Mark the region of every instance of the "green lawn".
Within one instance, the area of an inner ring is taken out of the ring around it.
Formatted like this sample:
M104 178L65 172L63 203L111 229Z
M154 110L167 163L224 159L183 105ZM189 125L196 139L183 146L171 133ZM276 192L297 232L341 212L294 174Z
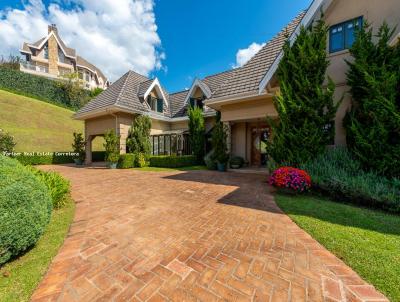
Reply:
M44 275L52 259L56 254L63 242L73 218L74 210L74 204L71 199L64 207L58 210L53 210L51 220L45 232L38 242L35 247L19 258L6 264L0 268L0 301L5 302L24 301L28 301L33 292Z
M83 121L72 120L73 111L51 104L31 98L0 90L0 128L12 134L17 142L16 151L46 152L61 151L71 151L72 149L73 132L83 132ZM93 144L93 151L102 150L101 138L97 139Z
M322 198L307 196L292 196L276 195L276 201L280 208L284 211L302 228L351 267L361 276L373 285L393 301L400 301L400 216L390 215L382 212L334 202Z
M152 167L134 168L131 169L141 171L160 172L164 172L183 171L204 170L207 170L207 167L205 166L200 165L196 166L192 166L177 168L168 168Z

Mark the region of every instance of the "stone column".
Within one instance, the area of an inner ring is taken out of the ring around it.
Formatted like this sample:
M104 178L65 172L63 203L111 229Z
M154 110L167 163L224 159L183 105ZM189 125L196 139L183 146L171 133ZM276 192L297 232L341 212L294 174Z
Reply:
M223 121L224 127L227 131L227 145L228 153L231 154L232 146L232 139L231 130L231 126L230 122L224 122Z
M92 163L92 142L95 137L95 136L90 135L86 137L85 146L85 164L87 165L91 165Z
M51 35L49 39L48 40L48 50L49 72L50 74L58 76L59 72L58 67L58 45L54 35Z

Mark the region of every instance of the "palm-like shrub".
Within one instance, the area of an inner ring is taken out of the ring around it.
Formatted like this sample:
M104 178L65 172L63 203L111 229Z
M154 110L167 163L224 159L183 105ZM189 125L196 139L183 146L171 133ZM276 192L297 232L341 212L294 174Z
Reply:
M47 188L29 169L23 166L17 161L0 155L0 266L11 258L19 255L35 244L43 233L46 226L49 222L52 208L52 201Z

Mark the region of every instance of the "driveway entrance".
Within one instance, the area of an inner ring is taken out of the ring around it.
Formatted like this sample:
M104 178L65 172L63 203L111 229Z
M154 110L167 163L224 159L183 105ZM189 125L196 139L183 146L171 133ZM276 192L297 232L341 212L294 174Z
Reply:
M385 301L384 297L378 293L349 268L294 224L276 205L266 183L265 176L239 173L222 173L206 171L174 172L146 172L131 170L110 170L102 168L79 168L71 166L49 166L42 169L58 171L72 182L72 195L77 204L75 218L66 241L53 262L47 274L32 297L32 301L238 301L346 301Z

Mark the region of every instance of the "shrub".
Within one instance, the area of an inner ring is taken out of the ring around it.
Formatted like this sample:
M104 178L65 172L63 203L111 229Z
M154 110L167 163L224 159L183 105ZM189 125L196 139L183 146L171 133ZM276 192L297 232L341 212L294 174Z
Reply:
M142 153L147 159L150 154L151 150L150 136L151 126L151 119L147 116L140 115L135 118L131 127L129 130L127 141L127 145L129 152L134 153Z
M170 155L172 156L151 156L149 162L150 166L155 167L174 168L190 166L196 165L198 163L197 160L196 156L192 155L176 156Z
M190 135L189 136L191 148L198 161L198 162L202 162L205 151L205 125L203 113L202 109L198 107L190 107L188 112L189 122L189 131Z
M119 152L120 154L119 147L119 136L117 136L114 130L110 130L105 133L104 137L105 143L104 142L105 154L105 161L108 162L113 163L117 163L119 159Z
M309 175L303 170L291 167L280 167L273 172L269 180L270 185L272 185L280 189L288 189L300 193L307 191L311 188L311 179Z
M137 153L135 156L135 167L137 167L141 168L146 166L147 165L146 158L145 154L143 153Z
M368 24L363 26L357 33L356 40L350 51L354 59L348 63L349 69L347 82L351 88L352 102L351 110L345 118L345 124L347 139L347 144L354 157L361 162L364 168L373 170L389 177L400 177L400 67L400 44L390 47L390 43L395 33L395 29L390 29L385 22L380 28L376 36L373 33L372 29Z
M0 155L0 266L11 258L19 255L35 244L43 232L50 219L52 207L52 201L46 186L28 169L13 159L5 157Z
M82 133L78 133L74 132L73 134L74 140L72 146L74 152L79 154L80 155L76 158L82 161L85 159L85 142Z
M228 150L227 145L227 127L220 121L218 121L215 125L212 131L212 140L213 154L213 158L218 162L222 164L226 164L228 162L229 158Z
M31 167L30 169L46 186L50 194L52 201L53 208L60 208L66 203L66 199L70 192L70 182L62 177L59 173L50 171L44 171Z
M207 168L207 169L212 170L216 170L217 168L217 162L214 157L214 151L212 150L204 157L204 161Z
M0 89L1 89L20 94L65 107L75 110L88 101L88 96L89 92L81 88L80 94L84 96L82 101L70 99L69 95L65 89L59 85L59 81L24 73L18 70L13 70L8 68L0 67Z
M26 165L41 165L60 164L73 163L74 156L68 152L53 152L55 153L51 153L48 155L40 155L36 154L32 155L23 155L23 154L15 156L15 160L16 158L21 164Z
M274 99L274 106L280 119L267 119L274 136L267 143L267 153L281 166L285 163L295 167L316 155L322 153L327 145L332 144L334 137L334 120L339 102L335 104L333 98L335 85L331 79L326 79L326 71L329 64L326 48L327 33L328 29L324 22L320 20L315 22L315 25L308 28L302 27L293 45L287 40L283 48L284 54L277 72L281 92Z
M11 153L12 152L14 151L14 148L16 144L14 141L14 138L8 133L0 129L0 153L7 152Z
M121 154L119 157L117 168L123 169L127 169L135 167L135 164L136 158L135 154L129 153L127 154Z
M313 180L313 187L319 191L339 201L344 201L356 204L375 207L395 212L400 212L400 179L388 179L373 172L369 172L363 171L360 162L354 159L351 154L346 148L340 147L328 149L325 153L302 165L301 168L307 170Z

